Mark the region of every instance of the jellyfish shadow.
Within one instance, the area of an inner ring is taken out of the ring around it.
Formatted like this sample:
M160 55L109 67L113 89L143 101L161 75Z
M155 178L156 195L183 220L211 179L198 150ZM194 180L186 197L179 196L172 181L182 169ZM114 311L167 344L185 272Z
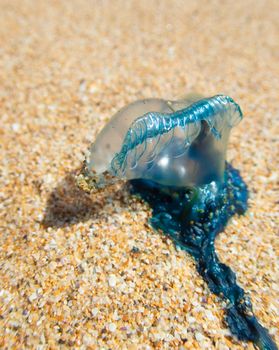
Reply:
M106 188L102 191L100 191L95 194L89 194L82 190L77 186L75 177L81 169L79 168L70 172L57 184L48 197L43 219L42 219L41 223L44 228L52 227L55 228L60 228L70 226L78 223L96 219L107 219L106 213L106 206L110 203L118 200L121 204L126 205L124 198L124 194L127 186L123 185L116 187L112 190Z

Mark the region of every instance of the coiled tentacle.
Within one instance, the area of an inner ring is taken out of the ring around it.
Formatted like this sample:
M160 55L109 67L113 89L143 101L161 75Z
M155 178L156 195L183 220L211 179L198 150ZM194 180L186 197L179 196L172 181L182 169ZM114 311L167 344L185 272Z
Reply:
M225 319L231 331L241 341L251 341L261 350L277 350L277 346L268 332L259 322L254 314L250 298L237 283L236 275L231 268L220 261L215 250L215 238L225 227L230 218L235 214L244 214L247 209L248 190L238 171L227 163L225 172L226 182L215 192L211 184L191 189L168 189L143 180L133 180L132 185L132 193L138 194L149 203L152 209L151 225L156 229L161 231L172 238L175 244L192 255L196 262L197 270L207 283L210 290L225 301Z

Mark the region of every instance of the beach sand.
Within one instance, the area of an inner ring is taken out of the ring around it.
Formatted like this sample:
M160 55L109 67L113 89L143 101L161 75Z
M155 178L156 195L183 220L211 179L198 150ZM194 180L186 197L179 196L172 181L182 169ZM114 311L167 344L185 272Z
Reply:
M180 349L254 349L253 345L238 341L231 334L223 320L225 303L212 294L196 271L194 262L190 256L176 248L170 239L152 230L148 223L151 213L146 203L130 196L127 186L119 184L93 195L87 195L75 187L74 176L81 165L86 149L112 115L121 107L140 98L157 97L172 99L193 91L209 96L222 93L233 97L243 109L245 119L232 131L227 158L241 173L250 190L249 209L245 216L233 218L226 230L218 236L216 245L220 258L236 272L239 283L251 297L257 317L279 343L278 260L278 190L279 54L279 1L115 1L15 1L0 0L0 207L0 348L7 349Z

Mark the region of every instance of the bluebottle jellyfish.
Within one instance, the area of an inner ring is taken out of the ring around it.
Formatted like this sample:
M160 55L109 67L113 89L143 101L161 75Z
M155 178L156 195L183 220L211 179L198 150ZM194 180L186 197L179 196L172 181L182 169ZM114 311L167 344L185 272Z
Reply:
M174 242L194 258L198 271L207 283L211 291L226 300L226 322L232 333L240 340L253 342L258 348L267 350L278 349L265 328L261 326L254 314L249 297L237 283L235 273L218 259L214 246L215 238L225 227L229 219L235 214L242 214L247 210L248 189L238 171L226 162L227 145L232 128L240 122L243 116L240 107L232 98L222 95L205 98L193 93L175 102L161 99L147 99L135 102L125 107L116 113L100 133L90 148L82 170L77 179L78 185L86 191L96 190L119 180L130 180L132 193L139 196L149 203L152 209L151 226L171 237Z

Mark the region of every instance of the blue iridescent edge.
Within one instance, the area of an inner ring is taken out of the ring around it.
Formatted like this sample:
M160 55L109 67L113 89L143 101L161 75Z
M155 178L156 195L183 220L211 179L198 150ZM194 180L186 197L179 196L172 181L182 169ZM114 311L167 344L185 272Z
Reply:
M111 163L111 173L116 176L120 170L125 170L125 160L128 152L135 148L138 145L143 143L145 139L154 138L159 135L162 135L179 126L183 128L188 124L195 123L203 120L209 124L211 131L216 138L220 138L221 134L212 124L211 118L216 114L222 112L226 112L226 109L230 109L233 108L241 120L243 116L240 106L229 96L221 95L217 95L209 98L204 98L197 101L182 109L172 113L167 113L149 112L142 116L141 116L134 121L127 132L120 151L116 153Z
M225 227L231 217L236 214L244 214L247 209L248 191L247 187L237 170L230 165L226 163L225 180L223 185L213 190L212 183L199 188L189 189L170 188L157 185L147 180L132 180L131 192L147 201L152 209L152 217L150 221L153 228L161 231L173 239L175 244L192 255L196 262L197 270L207 283L210 291L226 300L226 315L225 320L233 335L243 341L252 341L259 349L270 350L276 350L277 347L265 328L261 326L254 314L250 299L241 287L237 285L235 273L218 259L215 249L215 238Z

